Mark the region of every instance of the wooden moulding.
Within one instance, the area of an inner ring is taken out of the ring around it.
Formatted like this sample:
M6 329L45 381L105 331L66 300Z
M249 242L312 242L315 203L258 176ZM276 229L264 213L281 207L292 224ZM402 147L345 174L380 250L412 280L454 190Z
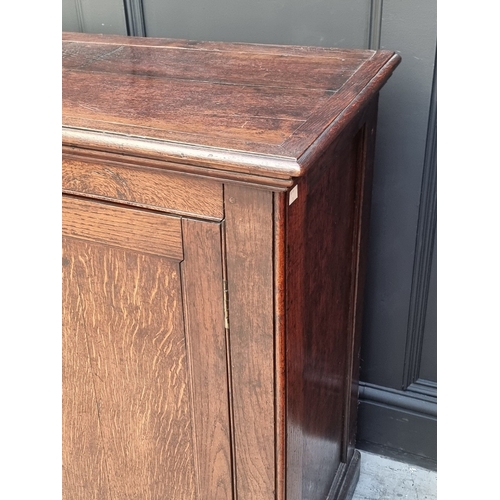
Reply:
M389 51L355 50L249 44L226 44L105 35L65 34L63 38L63 146L77 148L80 154L99 152L172 163L180 171L192 171L193 167L200 168L200 173L221 179L252 180L257 184L283 189L293 185L293 179L305 175L345 126L381 88L399 62L400 56Z
M359 479L360 471L361 456L359 451L355 450L350 461L346 464L341 464L336 475L326 500L349 500L353 497L356 486Z

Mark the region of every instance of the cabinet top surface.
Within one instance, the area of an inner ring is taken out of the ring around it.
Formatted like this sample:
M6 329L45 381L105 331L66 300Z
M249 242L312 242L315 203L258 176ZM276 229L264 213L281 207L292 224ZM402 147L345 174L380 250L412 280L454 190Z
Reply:
M271 177L285 178L301 176L306 161L334 138L350 119L383 85L399 62L399 56L390 51L381 51L194 41L68 33L63 33L63 94L63 145L208 166L219 169L243 171Z

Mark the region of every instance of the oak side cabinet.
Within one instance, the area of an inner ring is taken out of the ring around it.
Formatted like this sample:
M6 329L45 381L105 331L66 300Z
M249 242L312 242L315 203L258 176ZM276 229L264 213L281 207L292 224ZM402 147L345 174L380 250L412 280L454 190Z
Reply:
M62 184L63 188L63 492L64 500L327 500L351 498L359 473L359 454L354 448L364 267L378 93L401 59L396 53L379 51L191 41L64 33L63 42Z

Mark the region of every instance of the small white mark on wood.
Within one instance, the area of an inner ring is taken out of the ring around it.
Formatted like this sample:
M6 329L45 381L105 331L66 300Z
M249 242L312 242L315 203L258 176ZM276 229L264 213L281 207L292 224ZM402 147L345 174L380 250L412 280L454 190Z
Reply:
M291 190L289 193L289 205L291 205L298 197L298 185L295 185Z

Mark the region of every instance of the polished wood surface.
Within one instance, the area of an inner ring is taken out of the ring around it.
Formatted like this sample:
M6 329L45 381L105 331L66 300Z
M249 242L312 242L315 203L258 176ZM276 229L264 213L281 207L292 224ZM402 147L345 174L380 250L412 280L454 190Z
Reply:
M350 50L243 44L220 44L79 34L66 34L63 39L63 120L65 144L196 164L207 164L215 168L252 172L268 177L289 178L300 174L307 165L299 159L308 149L318 155L339 133L339 121L367 102L381 87L400 60L390 51ZM268 160L262 163L262 154Z
M365 131L367 114L346 129L345 136L331 146L319 162L315 171L298 182L298 198L289 206L287 240L289 260L287 279L287 323L288 327L287 348L287 413L289 432L287 452L288 470L292 471L293 480L288 482L288 498L325 499L331 488L338 469L352 458L352 444L348 440L355 428L355 413L347 419L352 405L356 406L357 398L351 392L358 382L354 367L359 361L359 332L355 318L360 309L355 300L358 288L362 285L362 277L358 272L358 246L361 198L365 167ZM323 237L326 228L330 228L331 237Z
M216 43L74 34L65 34L63 44L63 490L65 499L228 500L346 500L351 497L359 472L359 455L354 451L365 256L378 91L400 59L391 52Z

